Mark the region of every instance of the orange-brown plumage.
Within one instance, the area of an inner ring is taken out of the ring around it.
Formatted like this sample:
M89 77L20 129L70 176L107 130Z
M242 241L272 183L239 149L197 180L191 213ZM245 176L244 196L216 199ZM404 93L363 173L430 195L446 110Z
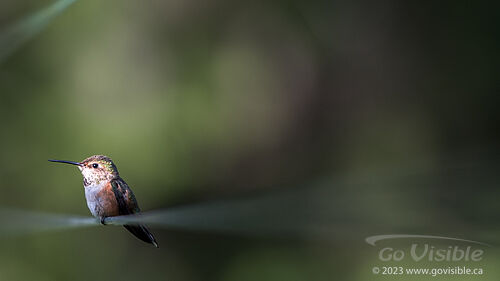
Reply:
M100 216L105 217L116 216L120 215L120 213L118 203L114 192L112 187L111 182L107 182L103 188L98 192L97 193L97 197L99 201L101 207Z

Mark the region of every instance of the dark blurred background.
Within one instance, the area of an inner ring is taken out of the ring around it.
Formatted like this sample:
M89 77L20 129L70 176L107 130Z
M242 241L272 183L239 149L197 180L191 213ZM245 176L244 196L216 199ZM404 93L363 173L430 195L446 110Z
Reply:
M371 280L376 254L364 241L366 236L388 233L430 234L465 238L500 245L498 194L499 118L500 29L497 3L461 1L423 2L380 1L371 3L355 1L93 1L77 1L51 20L43 30L16 47L0 63L0 106L1 142L0 175L0 206L66 214L89 215L78 170L46 162L50 158L79 161L93 154L106 154L114 160L124 178L133 189L144 211L187 205L214 200L233 200L272 193L275 198L292 196L297 205L283 207L276 199L276 210L307 213L329 227L329 235L260 235L191 229L151 227L162 248L152 249L117 227L99 227L21 235L0 239L0 280L333 280ZM0 1L0 33L52 4L56 1ZM490 266L483 280L499 280L500 251L492 247L483 261ZM13 38L0 35L0 48L4 48Z

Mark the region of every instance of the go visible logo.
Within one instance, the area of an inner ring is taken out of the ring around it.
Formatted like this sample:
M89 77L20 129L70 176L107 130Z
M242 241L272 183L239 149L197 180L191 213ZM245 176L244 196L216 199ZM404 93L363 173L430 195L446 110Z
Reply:
M383 240L403 239L422 240L441 240L440 247L430 243L412 242L410 247L401 248L389 247L384 247L379 250L378 257L381 261L387 262L392 261L401 261L406 259L410 259L414 261L435 261L439 262L444 261L452 262L467 261L477 262L483 260L484 250L480 247L491 247L488 244L476 241L440 236L402 234L391 234L387 235L380 235L367 237L365 241L372 246L376 246L376 242ZM442 246L443 239L449 242L461 243L461 245L454 245Z

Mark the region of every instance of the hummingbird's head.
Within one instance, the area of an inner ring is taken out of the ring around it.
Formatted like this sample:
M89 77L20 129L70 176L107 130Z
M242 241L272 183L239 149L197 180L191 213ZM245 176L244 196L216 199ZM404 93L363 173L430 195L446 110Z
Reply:
M84 186L94 185L98 185L106 181L109 181L118 178L119 174L117 169L113 162L109 157L102 155L96 155L89 157L80 162L76 162L60 160L48 160L50 161L70 164L77 165L82 174L84 181Z

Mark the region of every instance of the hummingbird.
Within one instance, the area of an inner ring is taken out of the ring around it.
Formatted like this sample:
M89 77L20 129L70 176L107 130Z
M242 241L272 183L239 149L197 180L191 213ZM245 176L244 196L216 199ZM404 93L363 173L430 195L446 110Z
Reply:
M140 212L140 208L132 191L128 185L120 176L116 167L111 158L103 155L95 155L85 159L81 162L77 162L62 160L50 160L48 161L76 165L82 174L86 200L88 208L94 217L99 218L101 223L105 225L105 218L114 216L136 214ZM142 241L152 244L158 248L158 244L153 235L145 225L124 225L125 228Z

